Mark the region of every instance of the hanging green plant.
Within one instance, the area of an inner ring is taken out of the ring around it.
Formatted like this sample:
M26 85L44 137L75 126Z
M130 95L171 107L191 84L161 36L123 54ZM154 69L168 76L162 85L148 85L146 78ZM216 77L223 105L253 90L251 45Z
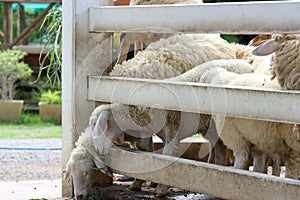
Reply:
M51 86L54 88L61 89L61 77L62 55L62 10L60 7L56 7L51 10L45 18L40 28L40 29L46 29L45 33L44 38L46 42L44 45L40 55L40 70L38 75L38 79L40 78L43 71L46 71L46 75ZM46 52L46 54L43 58L43 52Z

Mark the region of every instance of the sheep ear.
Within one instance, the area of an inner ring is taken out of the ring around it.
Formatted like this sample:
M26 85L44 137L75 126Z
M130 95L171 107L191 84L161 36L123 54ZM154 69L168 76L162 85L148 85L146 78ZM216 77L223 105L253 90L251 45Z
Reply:
M97 117L95 116L91 116L89 120L89 124L92 128L93 131L96 125L97 119Z
M64 178L65 180L70 176L71 172L70 168L67 164L66 171Z
M253 50L252 54L258 56L265 56L270 54L274 52L279 49L281 43L276 41L272 39L273 40L267 40L269 41L265 42Z
M93 130L94 135L92 136L96 137L102 134L105 134L107 130L108 127L109 113L110 115L109 111L103 111L99 116L96 123L95 130L94 132Z

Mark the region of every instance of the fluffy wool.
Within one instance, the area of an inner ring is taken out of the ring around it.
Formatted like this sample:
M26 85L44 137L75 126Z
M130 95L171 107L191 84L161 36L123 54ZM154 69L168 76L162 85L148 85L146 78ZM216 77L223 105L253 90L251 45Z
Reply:
M209 61L195 67L188 71L183 74L173 78L167 79L170 80L174 81L193 82L200 82L200 79L203 78L203 74L204 74L212 69L218 68L223 69L230 72L234 72L238 74L249 73L253 72L253 66L246 61L247 60L235 59L230 59L224 60L226 59L221 59L219 60L215 60Z
M152 43L143 51L138 53L132 60L125 61L120 65L116 65L110 75L113 76L119 76L140 78L163 79L174 77L179 75L198 65L211 60L226 59L235 59L235 54L232 48L227 41L224 40L217 35L193 34L178 34L171 37L159 40L159 41Z
M254 38L247 44L250 46L258 46L263 43L272 38L272 35L270 34L260 34L258 35Z
M272 37L273 39L268 41L264 43L254 50L254 53L258 55L266 55L274 52L274 58L273 74L277 79L280 85L283 89L296 90L300 90L300 55L299 57L300 49L300 35L282 34L276 34ZM298 135L298 140L300 140L300 126L298 123L294 128L294 132Z
M131 44L134 44L134 54L135 56L138 52L143 50L144 44L147 46L147 45L160 39L169 37L173 35L173 33L128 33L130 32L126 33L123 39L121 40L119 49L120 49L117 61L116 64L121 64L127 58L127 54ZM203 3L202 0L131 0L130 2L130 6L143 5L165 4L199 4Z
M295 159L295 156L299 154L300 150L300 142L296 140L297 136L293 132L293 125L284 123L256 120L245 119L239 118L218 116L214 116L215 121L218 134L226 146L234 151L236 157L235 166L237 168L247 169L248 165L247 164L248 158L253 149L261 154L266 153L270 155L277 154L282 158L287 169L287 177L298 179L299 177L300 163L298 162L299 158ZM223 69L212 69L216 72L206 72L209 73L218 73L215 71L219 71L218 77L204 74L203 76L212 77L211 79L205 79L209 82L216 84L265 88L279 89L280 87L277 80L270 80L270 76L258 74L235 74L231 72L227 72ZM231 78L227 78L228 75Z
M255 48L254 46L232 43L230 44L234 50L236 54L236 58L238 59L242 59L247 61L252 65L253 69L253 73L260 74L270 75L272 74L271 67L273 64L272 59L273 55L269 55L264 57L260 56L253 55L253 53L252 53Z
M295 90L299 90L300 88L300 55L299 57L300 51L300 35L292 35L280 34L278 35L274 35L274 39L275 41L280 43L280 45L278 49L275 53L274 64L274 74L277 78L281 87L287 89Z
M76 147L72 150L71 155L66 166L66 177L71 175L73 180L74 190L75 197L79 199L86 199L89 190L94 183L103 184L112 183L112 178L103 173L99 173L98 171L92 169L96 167L95 163L99 169L105 166L99 158L98 158L96 150L94 146L92 134L92 127L88 126L82 133L78 139L76 143Z

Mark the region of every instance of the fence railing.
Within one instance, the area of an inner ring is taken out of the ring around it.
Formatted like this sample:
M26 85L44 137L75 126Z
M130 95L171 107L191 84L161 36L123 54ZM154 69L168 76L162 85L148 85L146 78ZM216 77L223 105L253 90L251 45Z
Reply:
M194 112L221 114L239 117L296 123L300 123L299 107L300 103L300 92L239 87L217 87L206 84L194 83L178 83L159 80L152 80L95 76L89 76L96 73L96 68L91 63L105 65L95 61L98 57L93 56L99 50L92 41L98 39L95 33L112 32L143 32L222 33L243 34L272 33L300 33L300 1L230 3L191 5L168 5L123 7L99 6L93 4L109 5L108 0L105 4L95 0L88 0L90 4L83 5L79 0L73 0L77 3L69 3L71 8L65 12L70 18L75 17L76 23L67 25L70 29L65 31L73 36L65 40L73 49L65 55L66 63L75 65L75 73L69 68L65 70L66 83L64 99L73 105L65 105L65 110L75 108L74 114L66 113L65 122L71 122L75 124L78 115L82 115L81 111L86 110L89 101L82 100L87 93L87 99L93 101L118 102L136 105L142 105ZM208 164L200 164L185 160L162 155L154 155L150 153L134 153L112 148L110 153L112 170L119 173L132 176L197 192L203 192L219 197L229 199L296 199L300 194L300 181L270 176ZM168 167L148 173L139 173L138 169L144 166L149 166L154 169L167 163ZM111 41L102 46L101 55L109 54L111 47ZM82 92L84 83L87 83L86 93ZM72 136L66 135L66 139L73 140L75 132ZM89 49L96 50L90 53L85 51ZM74 95L78 103L71 100ZM88 26L82 25L88 19ZM102 57L103 62L107 62L106 57ZM106 37L102 36L100 40L104 41ZM71 144L66 144L69 151ZM83 48L91 44L95 46ZM185 181L184 177L192 178ZM82 127L82 121L77 120ZM83 57L83 53L89 57ZM69 119L72 115L75 119Z

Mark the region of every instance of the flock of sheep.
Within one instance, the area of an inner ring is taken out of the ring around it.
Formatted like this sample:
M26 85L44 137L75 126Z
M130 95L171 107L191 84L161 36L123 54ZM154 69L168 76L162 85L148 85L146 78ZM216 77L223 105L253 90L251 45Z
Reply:
M152 151L152 135L157 134L164 142L163 154L174 156L178 156L177 147L181 140L196 133L200 133L208 139L215 154L214 163L226 166L226 147L234 152L234 168L249 169L249 165L253 165L256 172L264 172L272 159L273 174L279 175L281 162L286 166L286 177L299 179L300 161L300 129L299 125L258 120L246 119L216 115L201 114L133 106L115 103L98 106L91 115L89 125L79 138L75 148L72 152L66 170L66 176L72 175L76 199L84 199L93 183L100 180L95 180L95 166L102 169L101 183L110 182L109 173L105 166L105 157L109 152L111 146L126 141L125 132L138 138L136 142L141 150ZM140 34L130 33L121 44L121 51L118 61L109 76L117 76L154 79L167 79L171 81L199 82L217 85L243 86L264 88L296 90L300 89L300 51L300 35L281 34L273 35L271 39L264 37L265 42L256 47L249 45L232 44L224 40L217 34L156 34L151 42L151 37ZM122 55L127 52L129 43L135 43L137 50L134 58L126 61ZM159 184L156 189L157 195L166 195L168 187ZM139 190L143 181L137 179L130 188ZM143 51L140 44L144 37L148 47ZM141 4L140 0L133 2L137 5ZM249 164L249 159L253 157L253 162ZM165 1L155 1L160 4Z

